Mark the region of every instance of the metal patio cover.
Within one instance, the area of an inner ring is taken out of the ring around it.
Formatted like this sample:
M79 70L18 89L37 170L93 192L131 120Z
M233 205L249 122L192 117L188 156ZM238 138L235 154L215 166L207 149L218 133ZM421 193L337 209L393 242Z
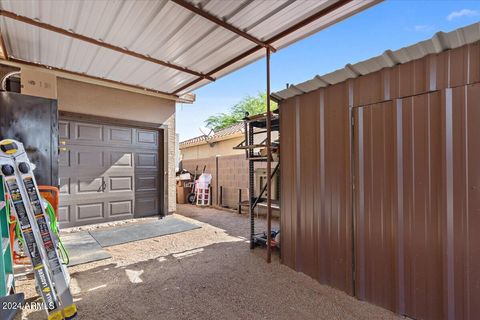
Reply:
M0 5L0 26L3 39L2 46L11 61L32 64L67 72L129 85L157 92L180 96L223 76L264 56L266 46L273 51L287 46L369 7L382 0L191 0L130 1L80 0L45 0L29 1L1 0Z

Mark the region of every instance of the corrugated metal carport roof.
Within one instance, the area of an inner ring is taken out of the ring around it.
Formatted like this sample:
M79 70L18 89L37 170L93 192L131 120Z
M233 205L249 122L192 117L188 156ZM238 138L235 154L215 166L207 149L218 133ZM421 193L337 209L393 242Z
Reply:
M88 76L113 81L175 95L182 95L233 71L264 56L263 46L273 46L277 50L329 26L377 3L382 0L278 0L274 1L252 0L207 0L117 1L57 0L29 1L1 0L0 5L0 25L6 49L12 61L31 63Z
M460 47L480 40L480 23L476 23L447 33L442 32L438 32L430 39L419 42L415 44L395 51L387 50L383 54L355 64L348 64L343 68L321 76L317 75L312 79L296 85L292 85L285 89L271 94L271 97L279 101L319 89L320 88L339 83L349 79L375 72L387 67L391 67L397 64L401 64L421 58L429 54L438 53L446 50Z

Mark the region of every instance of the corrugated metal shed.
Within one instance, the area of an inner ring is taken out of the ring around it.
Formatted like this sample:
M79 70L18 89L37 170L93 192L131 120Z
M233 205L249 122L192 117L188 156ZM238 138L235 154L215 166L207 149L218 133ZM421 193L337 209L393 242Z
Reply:
M402 64L419 59L427 55L435 53L439 53L449 49L457 48L480 40L480 23L476 23L465 27L457 29L448 33L440 32L436 33L432 38L404 48L395 51L387 50L383 54L355 64L348 64L343 68L321 76L317 75L312 79L296 85L292 85L288 88L270 95L278 100L283 100L324 87L342 82L348 79L354 78L376 72L384 68L391 67L398 64Z
M367 74L353 78L341 73L346 80L299 95L294 87L288 90L293 97L279 101L280 118L281 204L281 257L283 263L328 285L412 319L480 319L480 232L480 172L478 165L480 157L480 52L479 23L389 54L392 67L382 67L379 57L357 65Z
M288 45L371 6L382 0L349 1L345 0L279 0L275 1L249 0L155 1L58 0L30 1L1 0L0 5L1 15L0 26L8 53L14 59L160 91L182 95L210 82L204 76L218 78L264 56L265 50L256 49L257 44L197 14L177 3L182 2L192 5L254 37L279 49ZM323 11L327 13L298 29L278 36L293 26ZM187 72L143 59L137 55L158 60L194 71ZM131 55L97 45L101 43L137 54ZM79 35L100 42L95 44L71 35ZM250 53L241 59L237 58L249 51ZM61 34L58 29L70 32ZM330 6L336 9L329 12Z

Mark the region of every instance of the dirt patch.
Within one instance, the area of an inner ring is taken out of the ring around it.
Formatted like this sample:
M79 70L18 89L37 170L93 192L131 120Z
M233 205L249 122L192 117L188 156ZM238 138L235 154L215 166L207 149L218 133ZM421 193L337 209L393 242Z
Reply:
M265 250L260 248L251 251L247 241L249 229L248 217L230 212L207 208L199 208L187 205L179 205L175 216L200 225L201 229L106 248L112 255L111 259L78 266L70 268L72 279L71 287L79 310L79 319L278 319L401 319L389 311L357 300L337 290L321 285L307 276L296 272L280 264L277 253L271 265L265 262ZM25 292L30 302L36 298L33 280L17 281L17 290ZM26 309L16 319L45 319L45 312ZM265 220L259 220L257 231L265 226Z

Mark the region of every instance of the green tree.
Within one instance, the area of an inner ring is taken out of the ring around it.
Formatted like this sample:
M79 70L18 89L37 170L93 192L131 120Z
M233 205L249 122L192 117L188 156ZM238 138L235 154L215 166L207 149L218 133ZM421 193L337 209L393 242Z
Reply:
M205 125L209 128L215 131L222 129L235 124L242 120L245 116L245 113L248 112L250 116L266 112L267 108L266 103L266 93L258 93L258 96L248 96L244 98L238 103L229 109L228 113L221 113L208 117L205 121ZM278 106L275 102L271 100L271 111L275 110Z

